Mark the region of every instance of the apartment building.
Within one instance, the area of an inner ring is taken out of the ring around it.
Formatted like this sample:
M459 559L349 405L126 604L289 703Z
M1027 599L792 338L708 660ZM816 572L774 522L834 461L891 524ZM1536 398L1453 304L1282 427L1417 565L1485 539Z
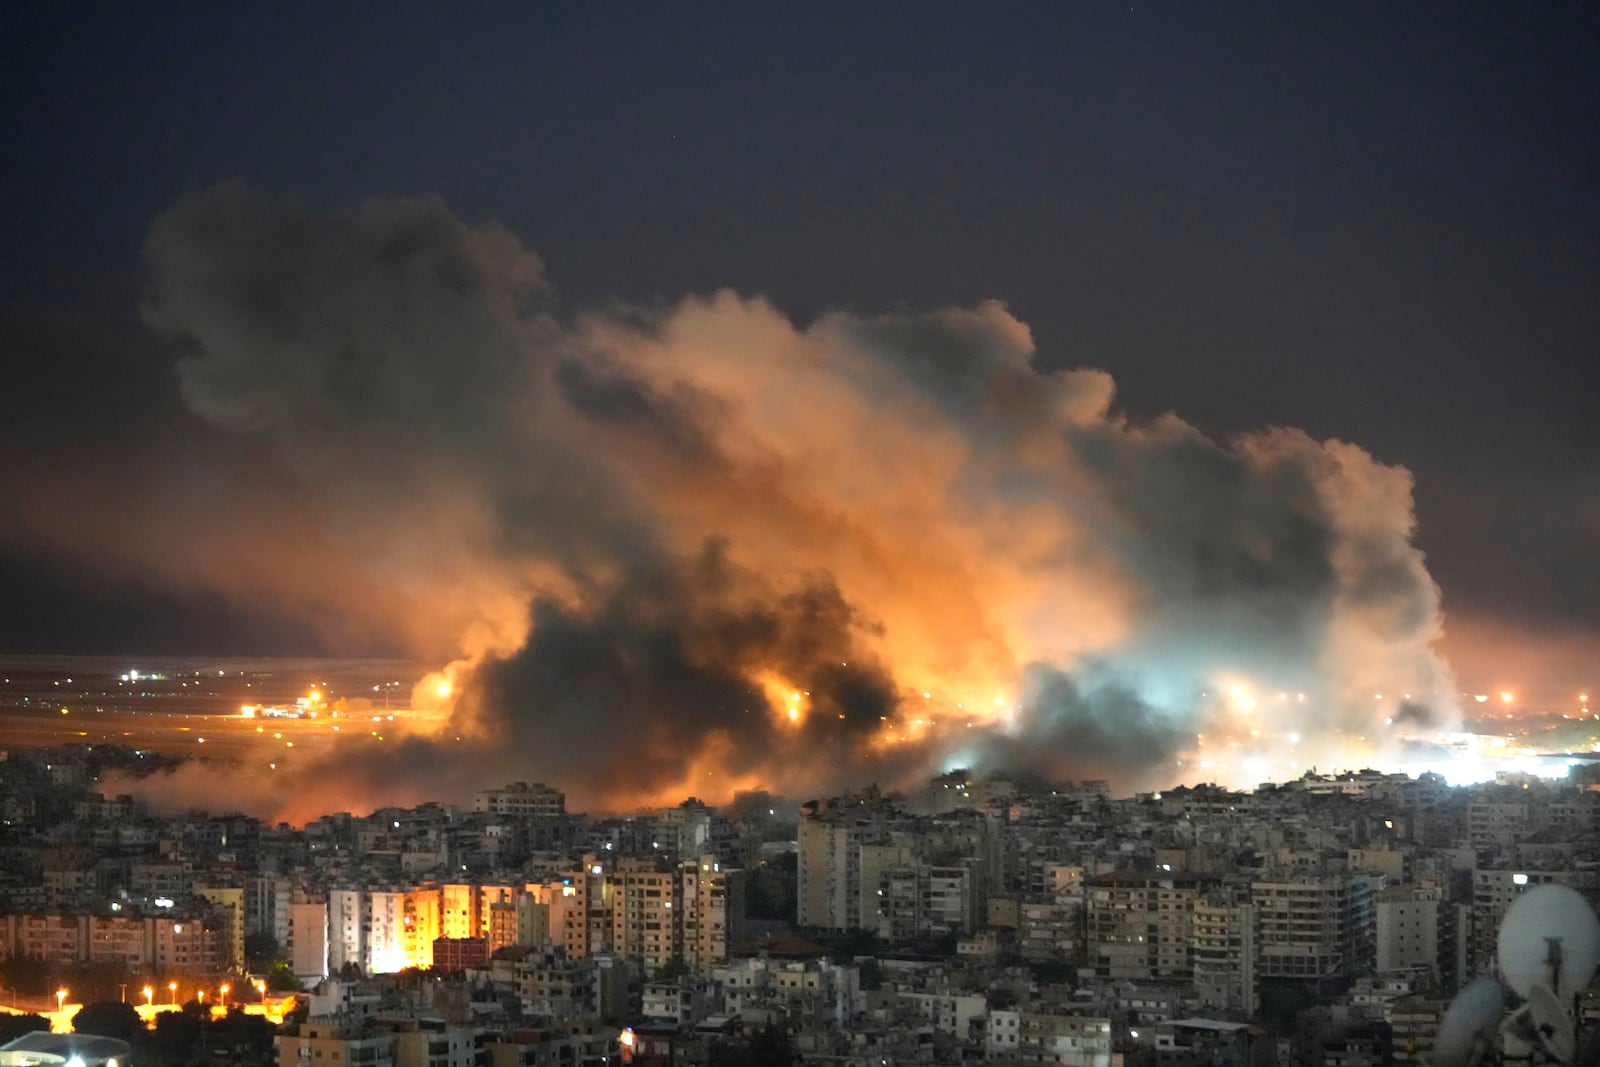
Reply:
M1193 968L1193 910L1206 891L1216 885L1216 880L1206 876L1164 872L1155 873L1126 872L1089 878L1086 889L1087 916L1087 943L1089 962L1098 977L1116 979L1191 978Z
M1373 891L1378 879L1364 874L1307 872L1268 875L1252 882L1251 895L1259 914L1260 930L1259 977L1321 981L1369 972L1374 955Z
M1259 912L1244 893L1215 891L1195 902L1192 915L1192 960L1195 991L1201 1002L1211 1008L1253 1016L1260 1005L1256 965L1259 944Z
M481 791L474 796L474 811L518 817L552 817L565 815L565 796L562 791L540 783L515 782L501 788Z

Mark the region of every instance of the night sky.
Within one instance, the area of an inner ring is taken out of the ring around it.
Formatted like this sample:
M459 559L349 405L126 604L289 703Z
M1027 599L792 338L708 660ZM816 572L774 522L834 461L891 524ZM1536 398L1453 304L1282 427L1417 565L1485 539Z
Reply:
M1278 425L1350 442L1415 475L1416 542L1442 592L1447 650L1464 684L1493 685L1542 661L1552 684L1579 683L1600 641L1600 11L1588 4L1165 5L1136 4L332 5L7 4L0 12L0 426L0 651L411 653L416 647L372 627L307 626L307 605L234 595L226 581L151 568L160 546L109 552L101 535L190 476L171 457L219 446L182 401L173 365L193 342L149 328L148 234L179 199L232 179L323 216L356 210L367 198L434 194L467 225L502 225L542 259L550 314L567 322L596 307L658 307L725 288L766 299L802 327L824 312L913 313L998 300L1032 330L1038 368L1099 367L1116 379L1118 409L1139 420L1174 412L1215 440ZM270 525L212 472L181 488L207 512ZM60 496L39 495L57 470L72 472Z

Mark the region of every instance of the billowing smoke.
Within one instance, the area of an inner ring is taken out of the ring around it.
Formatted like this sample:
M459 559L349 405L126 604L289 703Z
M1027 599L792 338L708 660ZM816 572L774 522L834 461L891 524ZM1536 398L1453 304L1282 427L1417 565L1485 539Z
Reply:
M1103 370L1039 370L1030 331L1000 304L873 317L831 314L798 326L763 300L722 292L664 308L615 308L564 317L535 256L500 227L465 225L435 198L371 201L350 215L319 215L232 184L184 198L152 227L148 321L189 346L176 371L189 408L248 447L252 481L295 503L278 539L262 536L263 502L231 508L255 533L209 518L187 535L214 547L163 557L166 572L229 595L303 604L308 624L382 636L421 655L452 659L453 701L433 733L384 747L349 743L336 757L342 782L406 783L416 797L501 779L545 777L588 803L612 806L759 785L801 793L871 778L892 785L956 765L1114 779L1121 787L1292 776L1311 763L1359 765L1420 724L1454 716L1450 677L1431 649L1439 631L1438 593L1414 544L1410 475L1349 444L1278 428L1216 443L1173 415L1144 419L1122 414ZM231 481L219 501L258 491Z

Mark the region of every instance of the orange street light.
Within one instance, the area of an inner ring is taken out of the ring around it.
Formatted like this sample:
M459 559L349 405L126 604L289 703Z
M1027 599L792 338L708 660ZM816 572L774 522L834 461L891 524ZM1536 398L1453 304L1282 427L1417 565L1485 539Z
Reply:
M153 997L154 989L150 986L143 987L143 993L147 999L147 1007L153 1006Z
M58 1013L64 1011L64 1001L68 993L67 989L63 988L57 990L56 994L58 1001Z
M178 982L171 982L169 985L169 991L171 995L171 1003L175 1008L177 1004L176 997L176 993L178 986Z
M228 983L223 983L220 988L219 992L224 1003L226 1003L231 988Z

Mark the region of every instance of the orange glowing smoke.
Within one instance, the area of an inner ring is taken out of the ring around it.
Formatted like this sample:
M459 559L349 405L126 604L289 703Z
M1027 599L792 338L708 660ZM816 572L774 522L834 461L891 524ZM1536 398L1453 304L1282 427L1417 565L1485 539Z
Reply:
M1047 369L1028 328L999 303L879 317L834 313L797 325L768 302L722 292L667 307L554 318L540 260L500 227L466 225L435 198L376 201L327 217L232 184L186 197L153 226L151 320L189 346L177 369L186 403L234 446L184 453L205 483L239 487L226 509L172 477L124 473L128 492L154 499L102 534L48 503L83 487L19 486L35 535L129 570L312 619L332 642L378 642L448 666L416 682L412 726L342 743L326 763L298 770L292 797L464 793L493 780L545 776L584 802L619 807L684 791L721 800L743 785L806 791L866 780L902 783L947 766L1020 762L1043 773L1142 780L1270 772L1387 747L1454 719L1455 683L1433 647L1441 632L1437 592L1414 545L1411 476L1352 445L1278 428L1215 443L1173 414L1147 418L1118 409L1112 377L1096 368Z

